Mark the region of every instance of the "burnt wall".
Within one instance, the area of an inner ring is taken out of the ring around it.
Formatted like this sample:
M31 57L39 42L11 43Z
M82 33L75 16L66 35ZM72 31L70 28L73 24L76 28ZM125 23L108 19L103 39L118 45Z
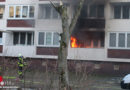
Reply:
M105 28L105 19L86 19L82 18L84 19L81 18L78 20L79 26L80 29L89 28L97 28L101 30Z

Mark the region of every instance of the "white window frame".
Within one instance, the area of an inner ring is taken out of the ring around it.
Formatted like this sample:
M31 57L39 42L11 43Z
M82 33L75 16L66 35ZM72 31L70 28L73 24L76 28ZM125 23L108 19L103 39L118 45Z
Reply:
M8 14L8 19L34 19L35 18L35 6L33 5L10 5L8 7L8 12L10 11L10 8L11 6L14 7L14 16L12 17L10 17L10 13L9 13ZM28 17L22 17L23 10L23 6L27 6L28 7L27 16ZM34 17L29 17L30 7L31 6L33 6L34 8ZM16 7L19 6L20 6L20 17L18 18L16 18Z
M28 36L27 33L29 33L29 32L25 32L26 33L25 36L27 36L25 37L25 44L22 45L22 44L20 44L20 42L21 40L20 40L21 34L20 33L22 33L22 32L18 32L19 33L19 36L18 37L19 37L18 44L14 45L14 42L13 43L14 46L33 46L34 44L33 38L34 38L34 32L31 32L32 33L32 37L31 37L31 45L27 45L27 39L29 38L27 37ZM14 40L14 34L13 34L13 40ZM13 32L14 33L14 32Z
M46 6L41 6L42 7L43 13L42 13L43 14L42 17L38 17L38 19L45 19L45 20L48 20L48 19L54 19L54 20L60 19L60 15L58 14L58 18L53 18L53 10L55 8L51 7L51 10L50 10L51 12L50 13L51 15L50 15L50 18L45 18L45 15L46 15L46 9L45 8L47 5L49 5L49 4L42 4ZM39 11L40 9L38 10L38 12L41 12ZM40 7L40 5L39 6ZM58 13L58 12L57 12Z
M108 40L108 48L111 49L130 49L130 47L127 47L127 34L130 34L130 32L109 32L108 35L109 33L108 37L109 35ZM125 47L119 47L118 43L119 39L118 41L119 37L119 34L121 33L125 34ZM111 47L110 44L110 35L111 33L115 33L116 35L116 47Z
M59 42L59 45L53 45L53 40L54 39L53 37L55 32L56 33L56 32L40 31L38 32L38 40L37 40L37 46L40 46L40 47L59 47L60 46L60 42ZM46 33L52 33L52 35L51 38L53 39L51 40L51 45L46 45ZM39 33L41 33L41 32L44 33L44 45L39 45ZM60 36L59 36L59 40L60 40ZM59 33L57 32L57 33Z

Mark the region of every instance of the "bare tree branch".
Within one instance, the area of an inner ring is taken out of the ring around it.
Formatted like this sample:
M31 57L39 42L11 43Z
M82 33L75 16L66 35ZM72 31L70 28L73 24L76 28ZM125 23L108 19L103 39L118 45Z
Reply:
M56 5L50 0L51 5L52 5L57 12L61 15L63 7L63 5Z
M80 16L80 12L83 6L85 0L81 0L79 5L73 18L69 27L69 32L71 36L73 30L75 26L79 16Z

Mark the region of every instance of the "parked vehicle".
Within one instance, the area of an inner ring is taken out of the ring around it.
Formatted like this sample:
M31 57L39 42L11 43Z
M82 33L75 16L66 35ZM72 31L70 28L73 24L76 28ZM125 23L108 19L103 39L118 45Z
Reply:
M127 74L122 80L120 84L122 89L130 89L130 74Z

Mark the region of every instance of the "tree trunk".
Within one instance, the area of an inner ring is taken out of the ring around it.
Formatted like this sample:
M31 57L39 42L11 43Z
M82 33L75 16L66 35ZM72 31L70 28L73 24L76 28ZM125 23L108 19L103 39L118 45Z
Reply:
M62 22L62 26L63 32L61 34L61 38L59 51L58 58L58 68L59 82L59 90L70 90L69 87L68 71L67 58L68 54L68 50L69 36L69 31L68 33L69 29L68 20L67 13L67 9L63 10L62 11L62 18L61 16Z
M78 7L76 11L76 13L73 19L72 20L70 26L69 24L67 11L67 7L62 5L58 6L55 6L51 1L51 3L53 6L57 11L60 15L61 16L62 24L62 33L60 34L61 38L59 51L58 58L58 68L59 82L59 86L58 90L71 90L70 86L69 85L68 69L67 59L68 53L68 47L71 34L76 24L78 18L80 14L84 1L85 0L81 0Z

